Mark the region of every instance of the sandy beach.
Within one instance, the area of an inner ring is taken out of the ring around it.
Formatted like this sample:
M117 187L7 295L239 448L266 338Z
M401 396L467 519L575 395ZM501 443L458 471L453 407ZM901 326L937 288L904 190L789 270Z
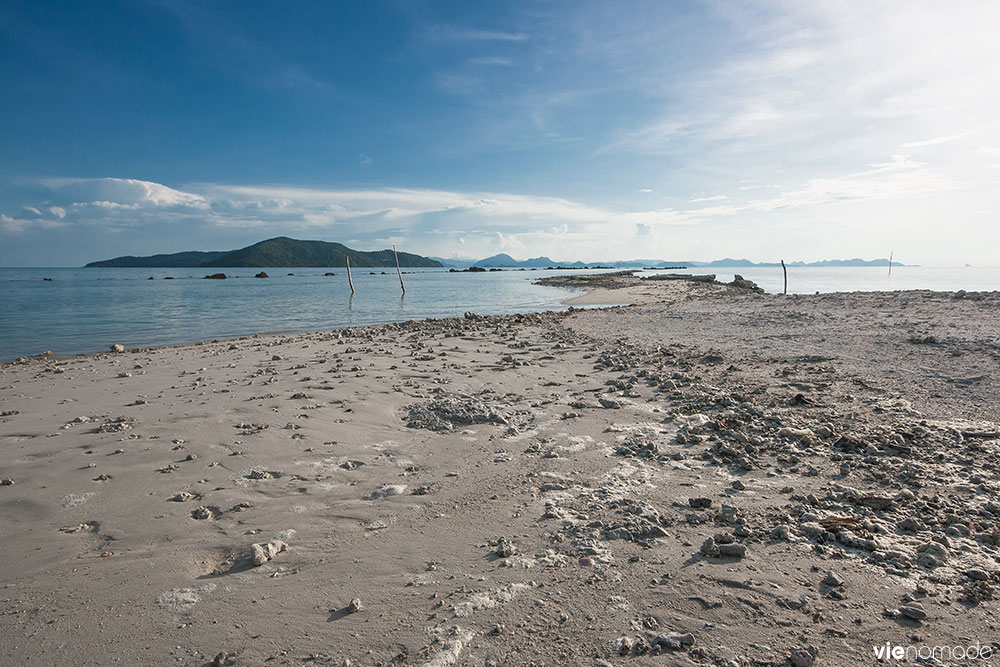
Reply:
M997 609L1000 592L1000 293L879 292L782 297L714 283L646 281L626 276L563 283L589 290L569 305L635 304L558 313L435 320L297 335L255 337L67 358L40 357L0 366L0 555L0 663L7 665L794 665L876 665L878 647L981 647L1000 652Z

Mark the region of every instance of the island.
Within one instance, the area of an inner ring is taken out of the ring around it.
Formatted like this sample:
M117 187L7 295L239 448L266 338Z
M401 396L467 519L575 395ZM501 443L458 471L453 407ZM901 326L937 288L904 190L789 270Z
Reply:
M170 254L160 254L144 257L128 256L88 263L85 268L121 267L164 268L193 267L257 267L261 268L282 267L333 267L346 266L347 258L354 267L388 267L396 265L396 253L391 249L367 252L352 249L339 243L313 240L299 240L286 237L276 237L234 251L210 252L189 251ZM440 262L417 254L398 252L399 267L443 267Z

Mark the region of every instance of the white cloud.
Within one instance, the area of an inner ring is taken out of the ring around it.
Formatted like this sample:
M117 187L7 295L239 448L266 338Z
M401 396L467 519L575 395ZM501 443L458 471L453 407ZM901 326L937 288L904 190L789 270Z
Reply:
M727 195L722 194L720 195L710 196L706 197L696 198L689 200L690 203L706 202L717 201L728 199Z
M78 197L73 203L80 205L90 204L107 207L179 207L206 208L208 204L204 198L198 195L173 189L159 183L127 178L61 178L47 180L43 183L55 191L68 195Z
M367 166L372 164L373 160L370 156L362 152L359 156L359 161L362 166Z
M30 218L14 218L5 214L0 214L0 230L6 232L15 234L23 232L30 229L52 229L64 226L62 221L34 217Z
M523 32L515 32L500 30L465 28L443 24L432 26L425 31L425 37L430 41L489 41L512 42L525 42L528 38Z
M952 142L970 135L973 132L963 132L963 133L924 140L907 142L900 145L900 148L909 149L919 148L938 145Z
M511 59L503 57L491 56L486 57L473 57L469 59L470 64L481 65L504 66L512 66L513 63Z

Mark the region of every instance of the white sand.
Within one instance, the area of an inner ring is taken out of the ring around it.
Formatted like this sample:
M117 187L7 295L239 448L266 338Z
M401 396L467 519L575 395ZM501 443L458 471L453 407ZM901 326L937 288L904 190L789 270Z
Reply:
M1000 296L959 300L929 293L781 298L709 286L629 284L588 298L647 305L554 315L440 321L59 359L0 367L0 480L1 546L0 663L14 665L184 665L225 664L497 664L779 664L794 654L796 662L839 665L873 664L872 644L935 644L997 641L998 528ZM258 567L246 560L251 544L288 543ZM744 558L716 556L708 537L746 547ZM846 582L840 587L823 584L830 569ZM694 498L711 499L710 508L693 508ZM514 553L497 555L499 537Z

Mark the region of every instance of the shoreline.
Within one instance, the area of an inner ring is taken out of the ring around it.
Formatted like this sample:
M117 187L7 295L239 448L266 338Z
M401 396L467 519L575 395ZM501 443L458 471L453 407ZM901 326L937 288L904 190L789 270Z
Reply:
M0 663L126 664L395 664L556 664L876 664L870 647L903 644L951 645L959 636L994 643L1000 583L1000 371L1000 293L957 299L948 292L853 293L780 298L722 286L656 283L610 291L622 295L648 291L657 298L636 306L422 320L0 365L0 481L0 526L5 534Z

